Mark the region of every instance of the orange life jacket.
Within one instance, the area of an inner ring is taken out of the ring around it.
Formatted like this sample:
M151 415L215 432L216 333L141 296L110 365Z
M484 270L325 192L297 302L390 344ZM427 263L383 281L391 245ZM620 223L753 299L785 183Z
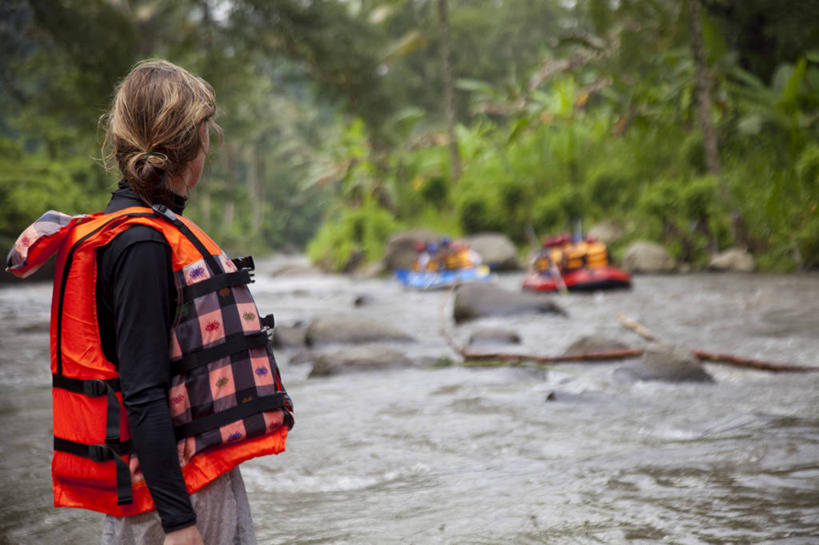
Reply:
M603 242L595 241L593 242L589 242L587 248L586 265L591 268L598 268L608 266L608 254L606 246Z
M124 517L155 509L134 455L116 367L104 357L97 321L96 304L97 250L128 228L138 223L159 230L170 245L173 272L178 293L178 308L170 339L172 377L169 400L183 476L190 494L242 462L254 457L282 452L292 423L292 402L285 391L268 340L267 329L272 326L272 316L261 318L246 285L251 281L252 259L232 260L194 223L160 206L152 208L136 207L109 214L95 214L72 217L49 212L22 234L9 257L9 270L21 277L31 273L51 254L58 251L52 306L51 333L51 367L53 378L54 451L52 473L55 506L86 508Z

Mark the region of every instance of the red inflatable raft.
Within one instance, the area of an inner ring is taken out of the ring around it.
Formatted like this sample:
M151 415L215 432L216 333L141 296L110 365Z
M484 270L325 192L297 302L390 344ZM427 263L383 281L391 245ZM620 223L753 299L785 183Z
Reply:
M629 288L631 284L631 277L627 272L612 266L590 268L586 267L565 273L561 276L563 282L569 291L595 291L600 290ZM534 291L557 291L561 289L560 279L547 272L541 273L533 271L528 273L523 282L523 288Z

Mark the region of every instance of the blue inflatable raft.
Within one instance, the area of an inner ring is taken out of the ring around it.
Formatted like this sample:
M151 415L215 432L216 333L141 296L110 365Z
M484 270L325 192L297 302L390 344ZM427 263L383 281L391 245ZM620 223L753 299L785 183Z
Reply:
M431 272L417 272L406 269L398 269L395 273L397 280L406 286L423 290L445 289L459 284L471 282L485 281L491 278L490 269L486 266L482 265L477 267Z

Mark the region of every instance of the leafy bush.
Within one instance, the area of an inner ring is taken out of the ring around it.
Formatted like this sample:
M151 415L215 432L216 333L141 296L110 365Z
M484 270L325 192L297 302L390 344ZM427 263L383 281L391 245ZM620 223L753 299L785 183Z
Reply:
M542 235L565 229L569 219L558 195L546 195L536 200L533 206L532 217L532 222L536 232Z
M459 224L465 233L475 233L487 231L499 231L503 229L504 224L501 220L500 213L496 204L495 200L485 193L474 192L465 194L460 200L458 207Z
M799 230L796 235L796 244L802 261L801 266L805 269L819 269L819 215L816 214L817 210L814 206L812 216Z
M357 254L362 253L365 261L373 261L382 258L384 247L390 235L400 230L400 225L390 212L370 202L359 208L340 208L334 217L325 221L313 240L308 244L307 253L311 260L330 270L339 271L343 270Z
M686 137L682 144L681 154L685 161L686 165L690 167L696 174L704 174L707 170L705 154L704 141L701 134L698 132Z
M421 182L419 192L424 201L439 209L444 207L447 203L449 194L449 184L443 176L434 176Z
M814 143L806 147L801 153L796 165L796 172L803 187L809 190L815 191L819 190L819 144Z

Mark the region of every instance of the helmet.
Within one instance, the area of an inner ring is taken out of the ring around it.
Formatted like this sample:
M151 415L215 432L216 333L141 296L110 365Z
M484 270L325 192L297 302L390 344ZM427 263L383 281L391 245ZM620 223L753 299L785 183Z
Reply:
M441 246L445 247L450 245L451 241L451 238L448 236L442 236L440 242Z
M429 242L428 244L427 242L426 248L428 252L432 253L436 252L438 248L437 244L433 242Z
M420 253L421 252L426 248L426 246L425 242L421 241L416 241L414 245L414 247L415 251Z

